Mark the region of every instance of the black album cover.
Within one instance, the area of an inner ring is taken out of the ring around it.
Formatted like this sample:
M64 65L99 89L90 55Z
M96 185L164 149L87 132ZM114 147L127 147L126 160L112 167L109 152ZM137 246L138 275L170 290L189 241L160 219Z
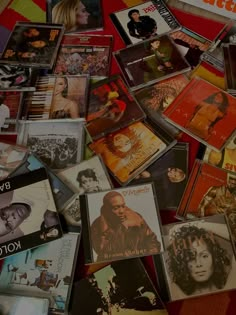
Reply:
M71 315L81 314L85 315L98 314L109 314L113 315L121 313L122 314L147 314L166 315L168 314L166 309L154 287L140 259L131 259L112 263L91 275L75 283L72 290L71 301L69 309Z
M0 212L0 259L14 254L46 243L57 239L62 236L62 232L59 218L47 174L44 169L39 169L27 174L17 176L4 180L0 182L1 205Z

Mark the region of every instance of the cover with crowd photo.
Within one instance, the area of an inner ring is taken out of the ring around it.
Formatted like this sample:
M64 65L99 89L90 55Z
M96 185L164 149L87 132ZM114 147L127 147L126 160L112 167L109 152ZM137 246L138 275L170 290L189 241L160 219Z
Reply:
M155 128L155 132L151 127L151 126L142 122L136 122L131 125L97 140L90 144L89 147L97 154L101 155L103 161L106 166L114 177L121 185L125 185L133 179L158 158L174 145L177 142L163 130Z
M80 162L83 156L83 147L84 123L83 119L56 119L52 120L30 121L27 121L20 120L17 138L17 144L21 144L27 146L30 152L38 156L40 160L53 170L63 169L76 164Z
M113 54L128 85L131 90L134 91L143 87L174 76L189 71L191 68L187 61L181 55L172 38L167 34L164 35L156 36L114 52Z
M14 91L0 91L0 133L5 134L16 134L17 132L17 126L18 120L20 117L21 110L22 108L22 104L23 92L21 92L16 90Z
M218 151L222 150L233 135L235 131L236 111L235 109L236 105L236 98L235 98L229 94L199 77L194 77L190 82L171 104L168 108L163 111L163 115L167 120L178 128L195 138L204 144Z
M0 293L0 313L3 315L7 314L12 315L22 314L25 313L26 308L27 310L27 315L46 315L48 314L49 304L49 300L45 298L31 297L29 296L4 294Z
M64 29L63 25L53 24L16 22L15 26L10 36L2 54L0 59L1 63L5 63L11 65L18 65L26 67L48 68L48 69L52 68L55 61L62 37L64 33Z
M203 52L207 51L211 43L209 40L196 33L191 30L184 27L182 27L181 30L178 30L171 33L170 36L174 41L180 51L182 56L186 59L191 66L192 69L196 67L200 62L201 61L200 59Z
M85 116L85 111L87 103L88 89L89 80L87 75L65 75L61 76L53 75L49 75L45 76L39 76L36 81L34 92L29 92L24 96L23 105L22 119L25 118L33 121L37 120L50 119L80 118Z
M189 147L187 143L178 143L169 150L162 156L153 163L146 169L139 174L136 178L131 181L130 185L139 184L143 184L151 181L155 183L154 184L157 196L158 204L160 210L175 209L178 207L186 185L188 177L188 167Z
M1 244L0 259L17 253L46 243L57 239L62 236L62 231L59 218L47 174L45 169L41 169L33 171L27 174L21 175L6 179L0 182L1 191L0 226L0 244Z
M120 76L116 76L103 80L96 83L91 87L89 100L87 109L86 122L86 128L92 138L97 139L111 132L126 126L134 122L144 119L145 115L143 111L128 90L128 89L124 82Z
M81 204L81 214L83 230L83 236L85 256L85 263L90 264L98 262L118 260L157 254L163 251L162 238L156 192L152 183L148 183L140 185L106 191L86 194L80 196Z
M65 27L65 32L84 32L96 30L102 30L104 26L102 5L101 0L87 0L77 1L57 0L47 0L47 21L54 23L63 24Z
M19 253L3 260L3 264L1 265L0 282L0 292L30 296L45 298L49 299L49 308L50 314L65 314L68 306L73 280L76 261L80 239L80 234L72 233L67 233L61 238L55 241L42 246Z
M167 315L168 313L149 277L140 259L131 259L112 263L91 275L75 283L72 290L71 301L69 309L70 313L74 315L79 313L84 315L99 314L109 314L113 315L118 314L137 314L142 315L146 314Z
M6 142L0 142L0 180L2 180L9 176L10 172L11 173L26 159L28 151L26 147L20 146Z
M53 195L57 209L57 210L61 212L61 211L64 207L65 204L73 197L74 193L59 177L55 174L43 163L34 155L32 153L27 155L27 157L24 162L17 167L10 175L10 177L19 175L31 172L31 171L42 168L46 168L51 186Z
M236 281L233 275L236 270L236 263L229 231L223 214L181 223L168 224L163 226L163 236L165 248L165 252L162 254L161 261L157 256L154 258L157 275L160 274L159 280L161 281L162 291L168 297L169 301L179 300L199 296L235 289L236 285Z
M66 34L64 35L61 43L61 47L57 56L53 72L60 75L69 75L88 74L93 77L108 77L110 72L111 60L111 54L113 43L113 37L110 35L105 35L77 34L71 33L73 34Z
M162 117L162 113L164 109L168 107L177 96L184 88L188 84L189 80L184 74L181 74L168 79L167 79L134 92L134 95L136 99L146 113L150 119L154 121L157 125L162 127L174 136L178 136L180 134L180 130L168 122Z
M227 44L229 43L234 44L236 43L236 22L232 20L227 23L222 29L213 41L208 50L202 54L201 59L212 65L216 68L223 72L224 70L224 57L223 52L222 45Z
M138 5L127 8L110 14L112 21L116 27L122 38L127 45L134 44L143 40L148 39L154 36L164 34L176 29L180 28L180 25L174 16L171 12L166 5L164 1L160 0L155 0L151 1L147 1Z

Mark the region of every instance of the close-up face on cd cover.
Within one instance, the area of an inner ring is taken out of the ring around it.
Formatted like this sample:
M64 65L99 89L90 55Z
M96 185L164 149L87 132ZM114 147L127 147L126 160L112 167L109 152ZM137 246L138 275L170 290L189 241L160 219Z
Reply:
M55 60L59 47L64 31L63 25L29 23L17 22L12 32L0 59L1 62L11 65L20 65L28 67L51 68Z
M88 227L89 238L86 240L90 240L86 247L91 248L90 257L92 262L119 260L134 257L144 256L152 254L157 254L163 250L162 243L161 229L159 219L158 206L156 202L156 194L151 183L119 189L104 192L92 193L80 197L86 202L81 204L81 210L83 214L81 223ZM147 210L146 204L149 205Z
M235 286L235 279L232 275L234 274L236 266L235 259L228 229L225 219L223 215L217 215L199 220L182 223L171 224L163 227L164 242L166 250L163 256L164 266L166 274L166 279L168 286L170 299L175 300L233 289Z

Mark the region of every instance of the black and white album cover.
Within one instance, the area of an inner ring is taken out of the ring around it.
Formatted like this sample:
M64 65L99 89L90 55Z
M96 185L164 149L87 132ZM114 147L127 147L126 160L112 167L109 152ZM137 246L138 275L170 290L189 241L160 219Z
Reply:
M154 287L140 259L131 259L123 261L114 262L102 269L74 284L71 297L71 303L69 310L71 315L81 314L85 315L98 314L109 314L113 315L118 314L147 314L166 315L168 314L166 309Z
M35 154L40 160L52 169L55 170L63 169L78 163L81 161L83 154L83 142L84 128L83 130L84 123L83 119L63 119L65 120L55 119L56 120L33 121L19 121L19 129L17 139L17 143L27 146L31 152Z
M59 218L52 193L50 184L45 169L39 169L27 174L17 176L4 180L0 182L1 205L0 212L0 259L16 253L41 245L59 238L62 236L62 232Z
M155 191L151 182L146 184L116 189L103 192L92 193L80 196L81 204L81 213L84 238L85 260L87 264L96 262L105 261L118 260L135 257L145 256L159 253L163 250L161 229L159 219L159 210L157 205Z

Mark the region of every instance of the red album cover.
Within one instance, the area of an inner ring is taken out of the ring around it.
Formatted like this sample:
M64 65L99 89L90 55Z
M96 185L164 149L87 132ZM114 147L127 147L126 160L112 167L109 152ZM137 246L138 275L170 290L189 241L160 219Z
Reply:
M223 149L235 130L236 112L236 99L232 96L201 78L195 77L190 82L178 97L174 101L163 113L167 120L202 143L218 150Z

